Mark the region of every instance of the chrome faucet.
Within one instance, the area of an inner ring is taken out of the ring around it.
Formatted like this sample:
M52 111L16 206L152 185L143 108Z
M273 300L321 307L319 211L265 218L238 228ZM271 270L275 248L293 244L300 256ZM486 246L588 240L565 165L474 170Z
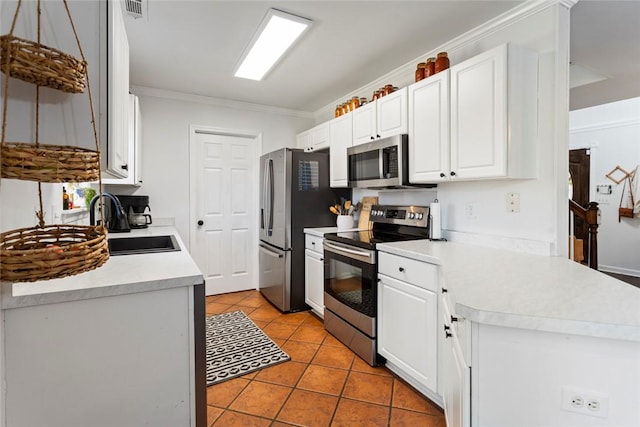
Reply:
M118 198L110 193L104 192L103 191L102 196L109 198L115 207L115 218L112 217L106 225L108 230L114 232L130 232L130 228L126 214ZM94 211L96 202L100 199L100 194L94 196L89 205L90 225L96 225L95 213Z

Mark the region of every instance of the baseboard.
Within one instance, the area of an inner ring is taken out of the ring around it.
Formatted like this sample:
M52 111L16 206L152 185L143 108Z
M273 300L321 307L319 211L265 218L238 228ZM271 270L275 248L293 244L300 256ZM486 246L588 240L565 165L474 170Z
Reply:
M599 271L619 274L636 277L640 277L640 270L636 270L619 267L599 264L598 269Z

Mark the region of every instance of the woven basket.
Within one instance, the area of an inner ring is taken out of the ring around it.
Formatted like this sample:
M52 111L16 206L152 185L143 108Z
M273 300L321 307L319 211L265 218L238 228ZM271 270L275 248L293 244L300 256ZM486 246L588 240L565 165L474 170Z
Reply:
M48 87L70 93L82 93L85 89L85 78L87 63L56 49L28 40L9 35L2 35L0 39L0 55L2 67L2 72L6 73L6 65L8 60L9 76L38 85Z
M85 182L98 181L100 177L100 167L99 152L92 150L70 146L46 145L42 144L37 145L26 143L8 143L1 144L1 174L2 178L25 180L52 183L71 182Z
M0 234L0 281L15 282L31 282L69 276L92 270L101 266L108 260L109 256L106 228L99 226L65 225L49 225L44 227L23 228L10 231Z

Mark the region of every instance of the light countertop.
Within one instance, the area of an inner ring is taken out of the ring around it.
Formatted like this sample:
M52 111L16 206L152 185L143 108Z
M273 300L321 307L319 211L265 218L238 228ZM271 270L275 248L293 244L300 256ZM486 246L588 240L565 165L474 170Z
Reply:
M91 271L59 279L26 283L2 283L2 309L6 309L109 296L194 285L203 283L203 277L174 227L148 227L150 228L132 230L131 233L111 233L108 238L118 238L160 235L174 235L182 250L170 252L129 255L110 256L109 260L101 267Z
M433 242L426 240L379 244L377 248L381 251L440 265L442 285L448 289L457 313L475 322L493 325L634 341L640 341L640 289L565 258L533 255L451 242Z
M323 237L325 234L330 233L334 233L338 232L338 228L336 227L319 227L317 228L304 228L303 231L306 235L307 234L319 237ZM356 228L352 228L344 230L339 230L342 231L357 231L360 229Z

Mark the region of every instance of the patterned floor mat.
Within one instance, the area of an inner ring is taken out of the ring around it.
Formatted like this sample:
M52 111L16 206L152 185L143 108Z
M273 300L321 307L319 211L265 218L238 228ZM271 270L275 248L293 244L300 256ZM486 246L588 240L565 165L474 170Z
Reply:
M253 371L289 360L289 356L284 352L267 336L241 311L235 311L207 317L206 322L206 377L208 386L222 382Z

